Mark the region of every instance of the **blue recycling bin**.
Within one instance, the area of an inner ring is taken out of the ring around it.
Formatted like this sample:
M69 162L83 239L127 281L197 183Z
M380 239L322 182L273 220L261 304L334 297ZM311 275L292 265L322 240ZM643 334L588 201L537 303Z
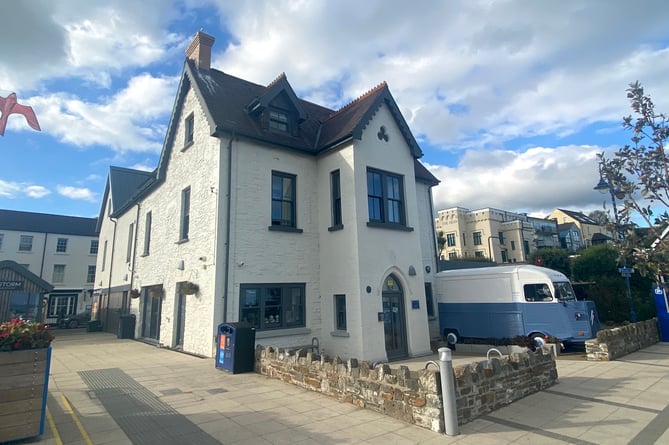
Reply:
M247 323L225 323L219 325L217 333L215 367L230 372L234 374L253 371L254 367L255 339L255 328Z
M654 288L653 292L656 305L661 341L664 342L669 342L669 300L667 299L666 290L662 285L658 285Z

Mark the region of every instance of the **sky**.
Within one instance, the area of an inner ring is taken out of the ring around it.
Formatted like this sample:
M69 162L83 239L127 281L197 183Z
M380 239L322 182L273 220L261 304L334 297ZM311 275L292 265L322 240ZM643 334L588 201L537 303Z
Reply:
M640 81L660 111L669 112L669 10L665 0L615 1L516 1L472 0L428 1L364 0L313 1L143 0L0 1L0 16L6 18L0 28L0 97L15 92L19 103L33 107L42 131L34 131L20 114L8 115L5 135L0 137L0 209L90 217L97 217L110 165L151 171L157 166L185 57L184 50L198 29L215 37L211 67L255 83L268 84L284 71L297 96L336 110L385 80L424 154L422 161L441 182L433 191L435 211L458 206L472 210L489 207L544 217L557 208L587 212L611 208L610 196L592 190L599 180L596 153L610 154L631 139L620 123L631 112L625 90L631 82Z

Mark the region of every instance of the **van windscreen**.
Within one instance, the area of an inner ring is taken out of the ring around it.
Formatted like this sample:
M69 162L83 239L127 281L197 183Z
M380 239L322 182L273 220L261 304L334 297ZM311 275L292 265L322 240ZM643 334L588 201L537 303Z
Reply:
M571 300L575 300L575 294L571 285L568 281L566 282L553 282L553 286L554 286L557 298L561 301Z

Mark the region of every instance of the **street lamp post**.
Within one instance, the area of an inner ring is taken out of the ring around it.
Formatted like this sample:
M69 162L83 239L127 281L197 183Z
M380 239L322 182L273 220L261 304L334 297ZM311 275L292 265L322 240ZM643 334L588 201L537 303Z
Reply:
M614 234L616 242L621 241L622 237L620 232L619 221L616 205L616 196L618 192L615 191L612 181L604 179L600 170L600 179L594 190L600 191L600 193L604 194L608 191L610 194L612 202L614 217ZM623 267L619 268L619 271L625 280L627 296L627 299L630 311L630 322L635 323L636 321L636 314L631 293L630 276L635 270L626 266L626 260L624 260Z

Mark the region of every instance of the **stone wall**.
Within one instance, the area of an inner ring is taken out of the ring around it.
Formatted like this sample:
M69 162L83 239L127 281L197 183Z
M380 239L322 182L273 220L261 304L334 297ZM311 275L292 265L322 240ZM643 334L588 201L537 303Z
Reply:
M362 408L372 409L400 420L439 432L445 432L441 399L439 373L432 369L414 371L405 366L395 368L388 364L381 364L373 367L367 362L359 362L354 359L343 361L338 358L327 359L302 350L291 355L276 348L259 346L256 350L255 372L310 390L319 392ZM458 424L464 424L479 416L557 383L557 374L555 357L547 347L534 352L517 353L454 368Z
M629 324L625 326L598 331L596 339L587 340L585 344L587 357L587 360L594 361L609 361L654 344L660 341L657 318Z

